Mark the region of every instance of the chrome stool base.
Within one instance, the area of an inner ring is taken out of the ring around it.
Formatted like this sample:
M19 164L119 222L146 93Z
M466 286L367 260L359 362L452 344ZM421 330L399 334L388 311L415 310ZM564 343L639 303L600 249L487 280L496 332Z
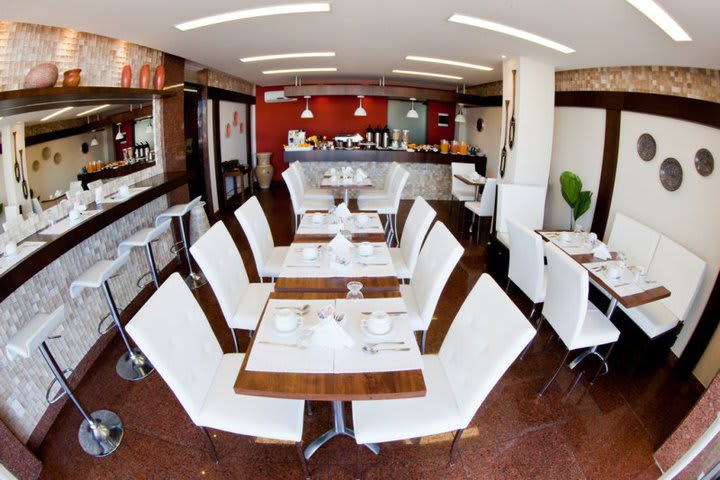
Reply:
M120 417L115 413L109 410L98 410L89 415L94 420L94 424L90 424L87 420L83 420L78 431L78 440L82 449L88 454L94 457L103 457L112 453L117 449L121 442L124 434L124 428Z
M126 351L118 360L116 364L116 373L125 380L132 381L138 381L148 376L154 371L154 367L138 348L132 348L133 355Z
M192 272L187 276L185 278L185 282L188 287L192 290L198 289L206 284L207 280L202 272L198 273L196 272Z

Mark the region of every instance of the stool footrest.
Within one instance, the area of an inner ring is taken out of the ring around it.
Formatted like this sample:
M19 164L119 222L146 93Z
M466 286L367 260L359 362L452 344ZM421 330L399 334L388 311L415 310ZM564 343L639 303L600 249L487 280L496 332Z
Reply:
M180 241L171 246L170 251L173 255L175 255L184 250L184 242Z
M111 330L117 327L112 316L110 312L103 317L101 319L98 325L98 334L103 335ZM109 326L103 328L103 324L104 325L109 318L111 322ZM119 314L121 314L123 310L119 310Z
M46 393L46 399L48 404L52 404L56 402L65 396L67 392L62 388L53 396L51 396L51 392L54 385L58 382L58 378L53 378L48 387ZM73 373L74 369L72 368L67 368L62 371L62 375L64 376L66 381L68 381L69 376Z
M154 282L153 281L151 274L151 271L148 271L144 273L137 279L136 284L136 286L141 289L150 284ZM142 281L147 277L150 276L151 278L148 280Z

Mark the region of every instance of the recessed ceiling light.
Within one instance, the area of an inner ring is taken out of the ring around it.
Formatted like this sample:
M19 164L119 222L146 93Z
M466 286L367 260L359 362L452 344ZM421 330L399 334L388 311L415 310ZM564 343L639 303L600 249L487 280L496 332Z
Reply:
M64 113L72 109L74 107L70 106L61 109L41 119L41 121L46 121Z
M320 68L299 68L289 69L273 70L263 71L262 74L282 74L293 73L316 72L336 72L338 68L332 67L324 67Z
M259 17L289 14L330 12L330 3L304 3L298 4L280 5L240 10L201 18L185 22L175 25L178 30L185 31L226 22Z
M467 68L486 71L492 71L493 68L485 66L463 62L429 57L409 55L405 56L406 60L434 63L449 65Z
M240 61L245 63L249 62L266 61L270 60L289 59L297 58L320 57L334 57L336 52L307 52L305 53L295 53L281 54L258 56L249 57L241 58Z
M494 22L474 17L458 14L453 14L448 21L467 25L485 29L512 36L535 43L561 52L567 54L576 52L571 48L548 39L519 29Z
M402 70L396 69L391 71L394 73L422 76L426 76L445 79L456 80L462 80L463 77L451 75L442 74L426 72L413 71L407 70Z
M508 57L505 55L501 55L501 59L505 59Z
M681 42L686 41L692 41L691 37L683 29L668 13L653 0L625 0L637 9L653 22L675 41Z
M110 106L110 104L107 104L96 107L95 107L83 112L76 115L78 117L87 115L100 110L106 108Z

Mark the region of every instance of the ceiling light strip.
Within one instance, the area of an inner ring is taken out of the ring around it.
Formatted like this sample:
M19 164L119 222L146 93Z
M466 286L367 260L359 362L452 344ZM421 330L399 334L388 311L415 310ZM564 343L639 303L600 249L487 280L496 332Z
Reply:
M75 107L70 106L61 109L41 119L41 121L46 121L64 113L70 110Z
M110 104L106 104L104 105L98 106L85 111L77 114L76 116L79 117L87 115L100 110L106 108L110 106Z
M280 5L240 10L201 18L185 22L175 25L178 30L185 31L227 22L253 18L279 15L290 14L313 13L322 13L330 11L330 3L302 3L296 4Z
M246 63L251 62L288 59L300 58L323 57L334 57L336 52L306 52L304 53L294 53L280 54L257 56L240 58L240 61Z
M675 41L680 42L692 41L692 39L678 23L661 7L654 0L625 0L638 10L661 29Z
M276 74L300 73L317 72L336 72L338 68L332 67L321 67L319 68L299 68L289 69L271 70L263 71L262 73L267 75Z
M456 61L422 56L409 55L404 58L407 60L441 64L473 69L485 71L492 71L493 68L485 66L463 62Z
M435 78L439 78L453 80L462 80L464 77L458 76L427 72L395 69L391 71L394 73L410 75L421 76L426 76Z
M573 53L576 51L569 47L532 33L505 25L487 20L459 14L454 14L447 20L451 22L462 24L484 29L512 36L544 46L566 54Z

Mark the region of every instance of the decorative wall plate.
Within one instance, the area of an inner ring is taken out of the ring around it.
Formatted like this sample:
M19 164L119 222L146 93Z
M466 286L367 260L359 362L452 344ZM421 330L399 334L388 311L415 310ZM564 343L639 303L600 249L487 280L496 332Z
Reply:
M40 162L38 160L34 160L32 164L32 169L35 173L36 172L39 170L40 166Z
M661 183L666 190L670 191L676 191L681 186L683 178L683 173L681 165L675 158L669 157L664 160L660 166L659 175Z
M62 157L61 153L57 152L56 152L53 157L53 162L56 164L60 164L62 161Z
M637 145L637 151L640 158L645 161L650 161L655 157L657 149L656 143L654 138L649 133L644 133L638 138Z
M232 132L232 129L230 123L227 123L226 126L226 137L230 137Z
M233 117L233 125L236 126L238 125L239 119L239 113L236 111L235 110Z
M49 160L51 156L51 149L47 146L42 149L41 154L43 160Z
M707 148L702 148L696 152L694 163L697 171L701 176L709 176L713 172L714 168L714 159L712 154Z

